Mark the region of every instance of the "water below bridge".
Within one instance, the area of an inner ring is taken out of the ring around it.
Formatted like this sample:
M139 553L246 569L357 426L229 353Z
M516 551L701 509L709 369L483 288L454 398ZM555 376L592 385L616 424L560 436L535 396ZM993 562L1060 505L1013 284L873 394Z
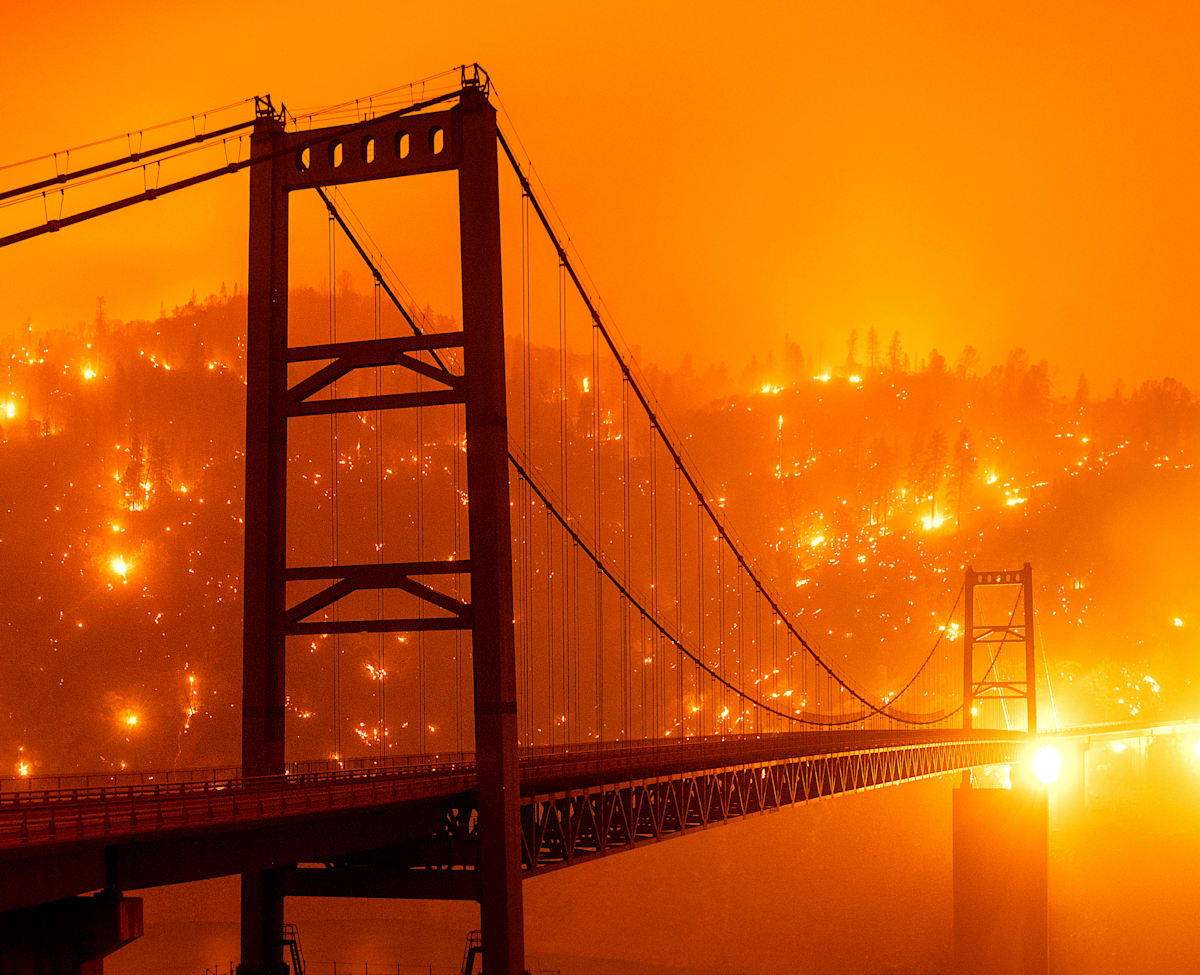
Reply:
M574 975L619 975L805 972L872 975L951 972L951 794L957 775L788 809L533 879L525 884L530 965ZM1051 963L1056 975L1193 972L1200 942L1195 923L1194 877L1200 876L1200 760L1190 740L1144 748L1135 743L1095 743L1089 756L1089 806L1083 814L1066 802L1052 802L1050 889ZM298 922L310 973L349 972L457 972L466 930L478 924L473 905L290 900L289 920ZM227 880L146 892L146 937L108 959L109 975L225 971L237 952L237 883Z

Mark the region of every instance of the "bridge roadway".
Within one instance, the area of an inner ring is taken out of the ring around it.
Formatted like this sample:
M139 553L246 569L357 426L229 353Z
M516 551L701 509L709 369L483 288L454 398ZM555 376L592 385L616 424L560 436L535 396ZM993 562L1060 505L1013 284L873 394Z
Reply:
M31 780L5 782L0 790L0 912L105 888L124 891L274 868L284 894L319 896L431 896L472 899L477 895L472 869L477 860L475 770L470 756L342 768L299 762L279 777L245 778L228 769ZM1019 762L1027 743L1024 733L935 729L790 733L595 744L523 752L520 765L525 876L531 875L786 805L983 765Z

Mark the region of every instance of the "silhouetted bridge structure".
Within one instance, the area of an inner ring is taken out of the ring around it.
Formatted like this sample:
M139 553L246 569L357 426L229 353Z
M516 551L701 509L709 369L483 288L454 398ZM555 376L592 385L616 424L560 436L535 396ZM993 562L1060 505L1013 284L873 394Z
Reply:
M242 874L242 972L282 970L285 896L361 896L471 900L480 902L487 975L515 975L525 969L521 878L800 802L985 766L1022 764L1037 724L1031 569L965 573L963 662L953 664L939 640L894 694L869 693L834 667L800 628L698 474L582 278L577 260L498 122L485 73L463 68L451 89L384 112L386 98L297 118L259 98L254 118L88 167L4 190L1 200L34 200L86 179L143 168L192 148L249 139L249 152L212 168L0 237L0 248L248 168L250 175L242 755L240 768L31 780L0 795L0 968L41 972L53 931L56 971L80 970L137 934L140 917L122 891ZM475 744L472 752L430 753L422 730L416 756L345 758L339 696L330 759L297 762L286 755L289 648L304 640L328 649L336 689L346 639L377 640L378 744L389 738L384 635L404 634L418 663L422 727L438 661L454 661L455 677L430 696ZM423 320L336 191L340 184L456 173L462 288L462 330L439 331ZM328 341L291 341L288 308L289 195L314 189L329 212L331 280L334 233L347 237L375 283L375 331L371 337L340 338L332 309ZM377 524L372 538L349 538L338 520L338 417L416 416L418 463L406 532L384 517L385 440L376 436ZM300 562L290 510L308 505L288 476L294 422L328 417L332 486L319 511L332 515L329 558ZM521 387L506 381L499 164L512 171L521 214ZM539 279L537 238L558 291L557 376L532 378L533 296ZM987 618L975 599L990 586L1017 592L1008 620ZM979 727L1009 700L1026 702L1020 732ZM584 377L569 350L572 326L585 332ZM1008 642L1022 650L1017 667L998 664ZM385 335L383 308L398 316L399 332Z

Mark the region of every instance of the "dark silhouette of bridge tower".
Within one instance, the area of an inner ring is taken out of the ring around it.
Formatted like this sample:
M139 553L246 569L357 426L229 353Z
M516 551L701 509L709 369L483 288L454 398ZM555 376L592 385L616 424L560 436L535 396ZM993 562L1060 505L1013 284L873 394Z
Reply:
M1030 735L1037 734L1037 708L1034 601L1031 564L1026 562L1021 569L979 572L970 566L966 570L964 584L964 605L963 728L972 729L979 706L989 702L1024 701L1026 705L1026 729ZM979 591L1018 588L1013 610L1006 618L994 618L986 611L980 614ZM1004 677L997 671L996 664L1005 645L1011 642L1021 643L1023 650L1023 672L1017 677ZM986 662L977 651L981 648L988 654Z
M285 771L284 741L286 637L301 634L463 629L471 635L478 814L470 833L477 841L472 891L479 902L488 975L514 975L524 970L516 689L511 566L496 117L488 99L486 74L466 68L457 104L447 109L289 133L269 101L260 102L252 140L250 185L242 766L248 776L280 775ZM291 191L434 172L457 172L462 278L462 332L295 347L288 342L288 202ZM455 561L295 566L288 565L287 476L289 419L304 416L459 404L465 408L469 557ZM283 896L288 892L282 871L265 871L242 876L242 972L274 972L282 966ZM309 616L359 590L392 590L420 600L430 611L410 618L307 621ZM321 396L333 383L357 369L402 366L431 380L435 388L371 396ZM469 603L452 598L426 580L451 575L467 583ZM430 885L406 888L407 896L442 897L446 879L430 871ZM461 349L461 372L450 371L434 350ZM300 381L289 381L289 365L324 363ZM322 585L304 600L289 595L297 583Z

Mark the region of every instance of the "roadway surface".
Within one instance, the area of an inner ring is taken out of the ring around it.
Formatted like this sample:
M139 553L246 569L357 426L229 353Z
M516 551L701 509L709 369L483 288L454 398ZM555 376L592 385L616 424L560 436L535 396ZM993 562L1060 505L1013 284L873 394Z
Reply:
M297 763L283 775L248 779L232 768L15 780L0 782L0 911L108 887L130 890L299 863L327 862L435 835L450 809L473 809L474 765L469 754L450 758L403 759L373 766L329 767L327 763ZM790 733L610 743L528 751L521 756L522 797L526 807L562 797L624 793L686 782L689 788L708 775L745 775L745 770L824 769L817 791L791 792L790 802L938 774L976 764L1017 759L1026 737L1023 733L950 729ZM767 809L764 803L754 809L738 807L736 816Z

